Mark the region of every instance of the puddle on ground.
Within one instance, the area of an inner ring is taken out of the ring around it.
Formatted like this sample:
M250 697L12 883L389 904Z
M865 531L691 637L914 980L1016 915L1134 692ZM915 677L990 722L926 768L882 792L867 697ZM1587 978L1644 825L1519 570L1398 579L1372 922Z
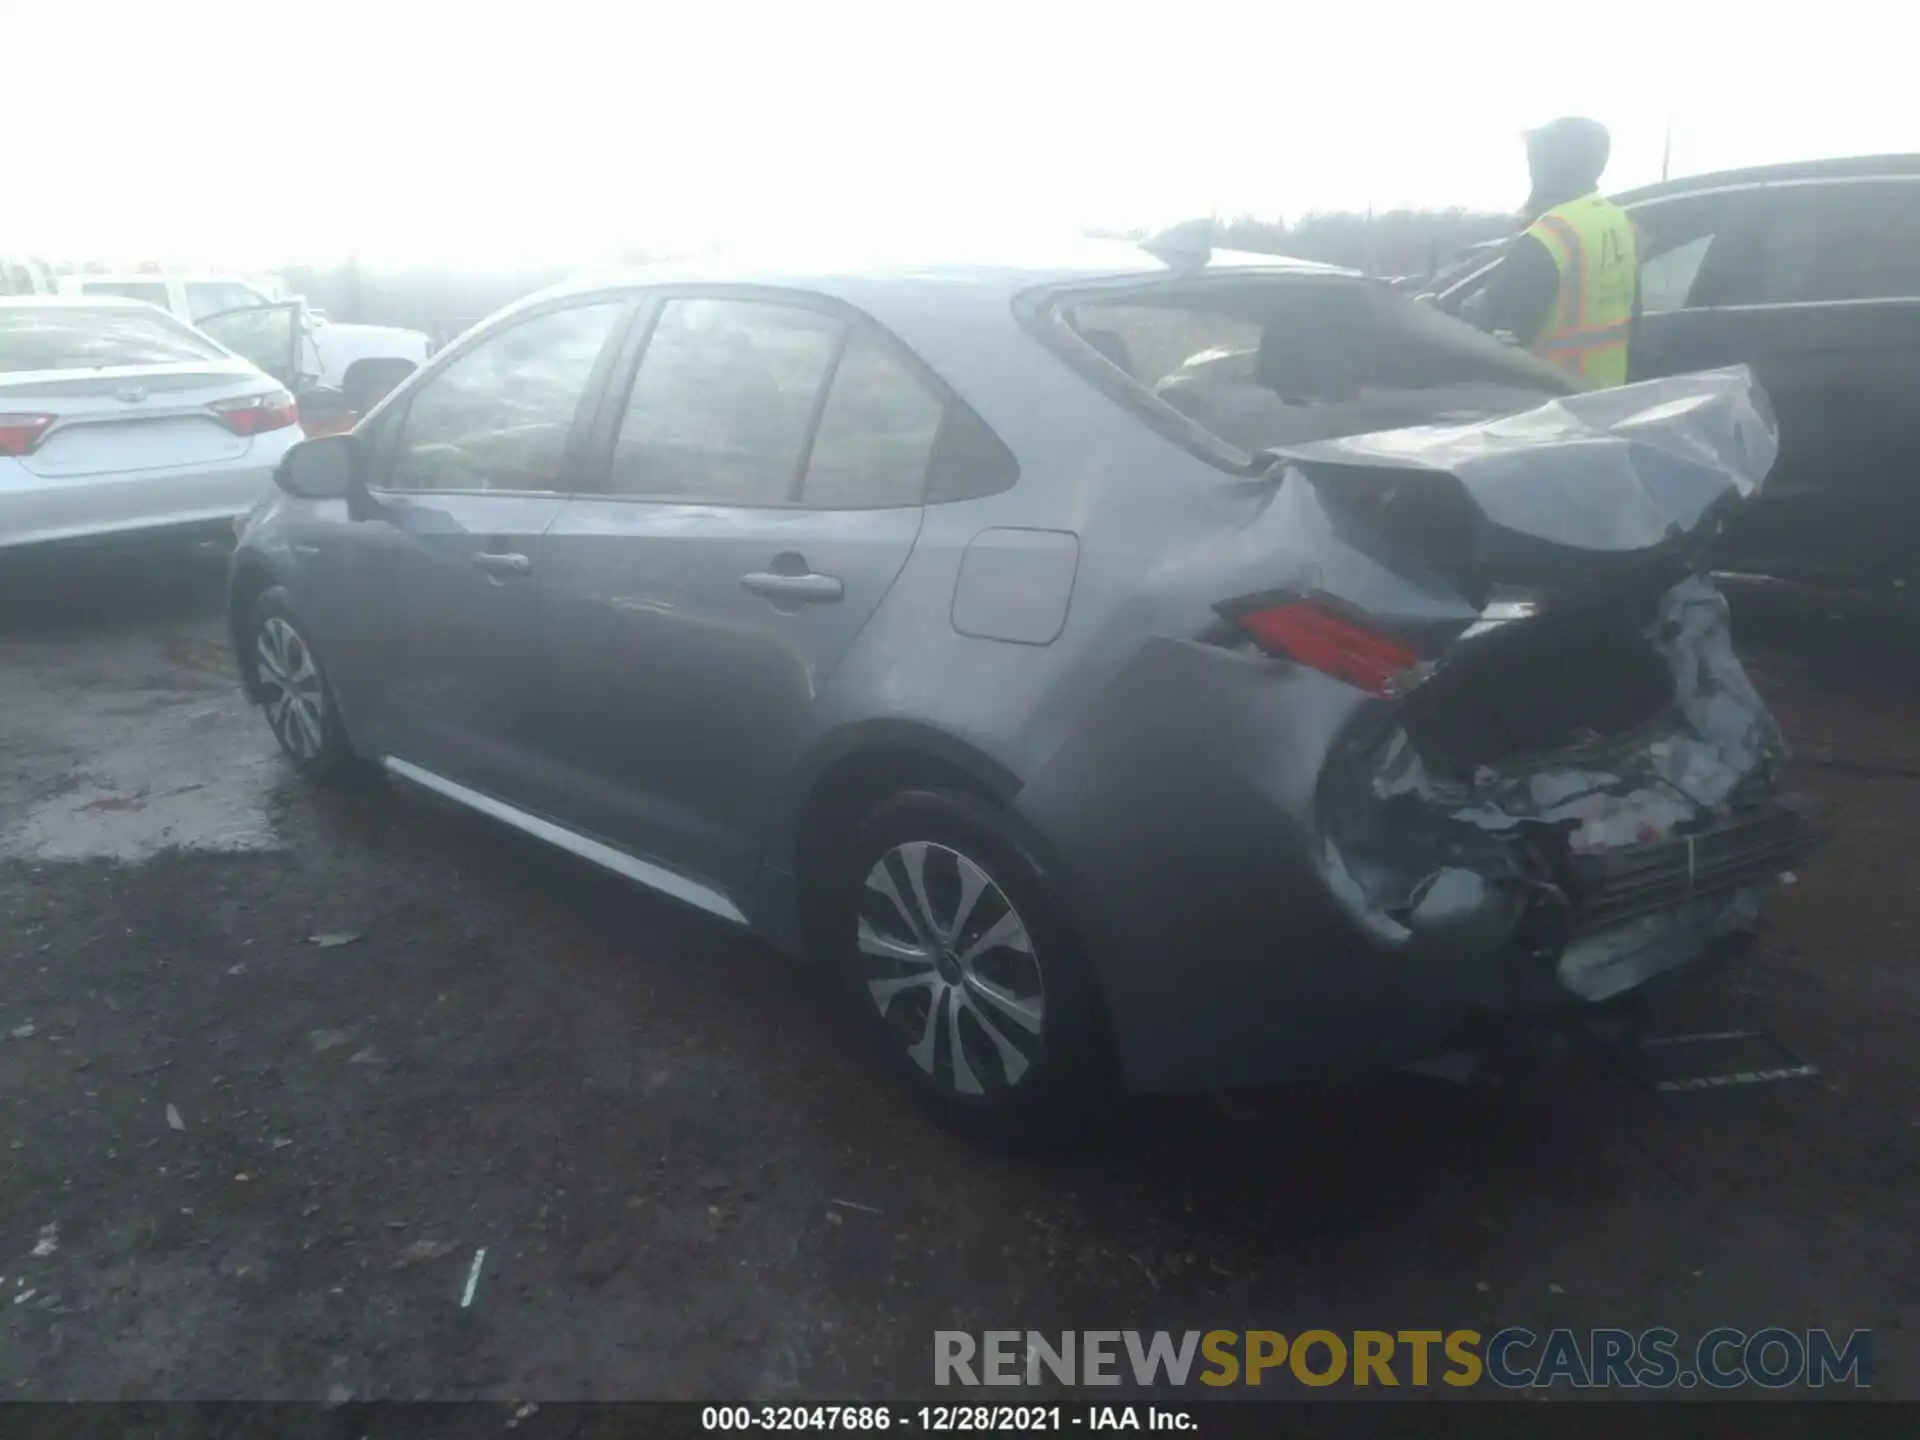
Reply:
M0 857L44 861L104 858L136 862L168 849L237 852L278 848L271 805L286 770L263 723L230 674L203 664L222 639L217 623L164 627L148 632L76 635L0 645L0 752L10 760L0 775ZM164 689L153 685L156 675L168 678Z

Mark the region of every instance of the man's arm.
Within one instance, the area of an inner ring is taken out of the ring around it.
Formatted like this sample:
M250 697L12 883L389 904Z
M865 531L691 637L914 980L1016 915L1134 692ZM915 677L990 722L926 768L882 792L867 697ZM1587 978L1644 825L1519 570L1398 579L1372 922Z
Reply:
M1484 330L1509 332L1525 344L1537 336L1557 300L1560 287L1559 271L1551 254L1543 243L1531 235L1522 235L1508 249L1489 284L1485 300L1474 319Z

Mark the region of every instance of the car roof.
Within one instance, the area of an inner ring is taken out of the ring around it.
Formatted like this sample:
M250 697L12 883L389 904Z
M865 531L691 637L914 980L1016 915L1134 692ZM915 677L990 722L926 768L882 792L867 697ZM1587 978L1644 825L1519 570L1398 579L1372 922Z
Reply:
M102 282L121 283L136 282L165 284L170 281L235 281L241 283L250 283L240 275L217 272L149 272L135 271L131 272L74 272L60 278L75 284Z
M0 306L16 308L52 308L95 309L113 307L152 311L158 307L137 298L113 295L59 294L37 294L20 296L0 296Z
M1920 154L1908 153L1833 158L1732 169L1677 178L1612 195L1613 202L1625 205L1731 187L1814 180L1835 180L1884 177L1920 177Z
M680 284L762 286L813 291L854 301L883 294L902 299L916 292L955 301L963 296L999 304L1029 290L1072 284L1187 277L1194 274L1261 273L1347 277L1354 271L1290 257L1215 249L1202 267L1179 267L1163 262L1134 242L1081 240L1048 248L963 252L908 248L848 247L809 251L793 248L774 256L732 252L575 277L542 293L546 297L629 286Z

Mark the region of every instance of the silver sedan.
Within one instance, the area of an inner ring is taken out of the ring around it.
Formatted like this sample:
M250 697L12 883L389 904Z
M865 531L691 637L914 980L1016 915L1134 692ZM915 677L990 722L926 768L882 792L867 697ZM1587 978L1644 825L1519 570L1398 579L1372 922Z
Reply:
M224 531L268 493L279 460L302 435L294 399L278 382L192 327L143 302L108 297L0 297L0 549L203 528Z
M350 433L298 446L236 552L229 609L240 674L296 766L321 781L378 768L655 888L823 966L883 1057L942 1119L996 1134L1058 1134L1115 1092L1218 1087L1479 1050L1510 1030L1597 1013L1736 944L1805 833L1775 781L1782 743L1728 645L1725 605L1700 570L1715 528L1764 478L1777 442L1764 399L1738 370L1581 395L1556 373L1362 277L1288 261L1092 244L1036 259L650 271L544 292L466 334Z

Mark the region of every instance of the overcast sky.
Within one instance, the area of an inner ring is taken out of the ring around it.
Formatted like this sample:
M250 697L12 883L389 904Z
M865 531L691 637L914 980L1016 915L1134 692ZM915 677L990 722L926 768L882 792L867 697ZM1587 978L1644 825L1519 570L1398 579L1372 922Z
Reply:
M6 62L0 93L0 251L128 262L144 258L245 266L341 257L479 265L526 260L589 262L615 251L848 228L1038 235L1093 225L1159 224L1211 212L1277 217L1318 209L1454 204L1512 210L1525 196L1519 129L1569 111L1594 115L1614 133L1610 189L1657 179L1669 110L1675 173L1822 155L1920 149L1920 115L1907 47L1863 44L1895 11L1850 0L1770 12L1758 5L1614 0L1610 5L1322 3L1298 18L1279 0L1004 4L996 0L639 4L617 0L332 0L226 4L0 0Z

